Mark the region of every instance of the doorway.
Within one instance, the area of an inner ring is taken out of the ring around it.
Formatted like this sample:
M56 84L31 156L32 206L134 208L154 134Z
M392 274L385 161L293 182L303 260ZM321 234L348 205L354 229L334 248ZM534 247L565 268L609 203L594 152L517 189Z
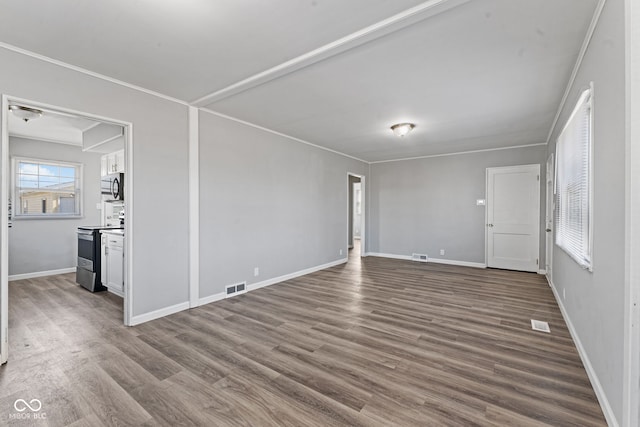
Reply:
M487 168L487 220L486 227L487 255L487 267L522 271L539 272L539 262L540 176L540 165L528 165L492 168Z
M130 171L132 164L132 128L130 123L14 97L2 95L1 159L0 213L0 363L6 362L8 357L9 270L13 267L12 280L75 272L77 243L75 223L84 221L81 226L99 226L104 212L101 193L101 153L121 144L121 160L123 167ZM32 233L36 222L41 232L43 224L53 231L63 225L71 225L72 231L64 230L65 260L57 269L53 256L42 256L50 265L42 263L30 270L28 265L23 271L15 267L26 260L25 251L19 252L15 242L41 246L43 237L19 237L15 234L19 228ZM123 262L123 324L129 324L133 305L131 271L132 238L126 238L125 243L125 256ZM125 180L124 204L127 208L127 236L131 236L132 198L132 173L126 173ZM120 133L117 137L108 133L115 129ZM69 160L66 156L73 152L77 158ZM85 160L90 158L90 172ZM14 257L10 265L10 250ZM16 148L23 153L16 154ZM45 152L39 147L47 147ZM98 138L89 138L90 134Z
M348 241L349 256L354 256L358 257L365 256L365 200L364 183L365 177L357 174L349 173L348 178Z

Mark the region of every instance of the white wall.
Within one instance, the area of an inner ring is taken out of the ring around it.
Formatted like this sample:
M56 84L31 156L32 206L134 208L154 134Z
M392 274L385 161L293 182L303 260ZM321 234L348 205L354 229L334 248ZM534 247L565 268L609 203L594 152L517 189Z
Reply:
M413 253L427 254L431 258L442 258L450 260L485 264L485 207L476 205L476 199L486 199L486 168L526 164L541 164L541 175L544 176L546 146L542 146L491 151L372 164L370 174L370 199L371 214L369 224L369 250L374 253L409 256ZM541 189L541 223L544 223L544 185ZM544 265L544 242L541 235L540 265ZM439 255L440 249L445 249L445 255Z
M100 200L100 154L82 151L80 147L13 137L9 138L9 155L14 156L57 161L65 161L83 164L83 181L82 186L83 208L83 218L77 219L13 219L13 225L9 232L9 275L33 273L76 267L77 243L76 230L79 225L100 225L100 210L96 209L96 205Z
M133 123L133 171L134 187L135 216L132 223L129 216L127 220L127 235L133 239L133 317L159 309L188 301L188 131L186 106L21 54L0 48L0 93L60 107Z
M604 400L605 414L616 418L618 423L622 422L624 325L625 291L624 287L625 255L625 85L624 1L607 1L594 34L552 137L548 153L554 152L557 137L577 101L580 92L594 81L594 122L593 257L593 272L582 269L564 252L555 245L554 250L552 280L559 296L566 292L566 298L561 301L577 336L578 345L582 347L597 381L594 386Z
M367 164L207 113L200 112L200 297L204 298L223 292L226 285L246 281L250 284L312 268L345 258L347 254L348 220L348 172L365 175ZM254 267L259 267L259 277L254 277Z

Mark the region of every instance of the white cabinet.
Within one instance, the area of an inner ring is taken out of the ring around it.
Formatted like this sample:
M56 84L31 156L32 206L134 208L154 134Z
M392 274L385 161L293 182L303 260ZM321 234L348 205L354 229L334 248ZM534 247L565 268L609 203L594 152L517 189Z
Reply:
M115 173L125 173L125 167L124 150L120 150L115 152L104 155L101 159L101 174L102 176Z
M106 239L106 262L105 266L106 274L106 286L109 291L120 296L124 296L124 236L113 233L105 233Z
M106 269L107 264L106 257L107 235L102 233L101 234L101 284L106 287L107 283L107 267Z

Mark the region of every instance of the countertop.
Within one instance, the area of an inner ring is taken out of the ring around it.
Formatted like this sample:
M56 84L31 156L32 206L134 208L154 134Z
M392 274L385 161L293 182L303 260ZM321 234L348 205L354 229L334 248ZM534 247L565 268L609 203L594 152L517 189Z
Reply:
M124 236L124 229L104 229L99 231L101 232L99 233L108 234L117 235L125 237Z

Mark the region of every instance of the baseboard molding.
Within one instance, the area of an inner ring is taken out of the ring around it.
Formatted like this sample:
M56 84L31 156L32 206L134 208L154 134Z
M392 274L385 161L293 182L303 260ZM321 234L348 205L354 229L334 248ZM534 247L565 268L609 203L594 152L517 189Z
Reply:
M402 255L384 253L370 252L366 255L370 256L387 258L394 259L408 260L412 260L412 256Z
M596 373L585 350L566 310L554 283L548 276L547 279L548 281L560 310L574 342L591 383L608 425L611 427L620 427L609 402Z
M292 279L312 273L321 270L342 264L346 263L348 260L348 258L344 258L332 262L317 266L302 270L292 273L270 279L252 284L248 284L247 289L249 291L255 290L264 287L272 285L280 282Z
M477 268L487 268L486 264L482 263L463 261L445 259L433 258L428 258L428 262L444 264L461 266Z
M173 314L182 311L189 309L190 307L189 301L188 301L160 309L140 315L134 316L131 319L130 326L134 326L153 320Z
M226 298L226 294L225 292L221 292L216 294L205 297L199 299L198 304L199 306L202 305L208 304L214 302L219 301Z
M29 273L20 274L12 275L8 276L8 281L13 281L25 279L36 278L62 274L71 273L76 271L76 267L72 267L66 268L61 269L44 271Z
M247 285L247 292L288 280L312 273L321 270L338 265L346 263L348 259L344 258L336 261L302 270L296 272L255 283ZM203 305L219 301L227 297L226 292L222 292L205 297L199 299L198 304Z
M486 264L482 263L463 261L445 259L435 258L428 257L427 263L435 263L453 265L469 267L478 268L486 268ZM383 253L368 253L369 256L373 256L386 258L406 260L413 260L413 256L393 254Z
M546 277L547 271L544 269L540 269L539 271L538 269L538 274L543 275L545 275Z

